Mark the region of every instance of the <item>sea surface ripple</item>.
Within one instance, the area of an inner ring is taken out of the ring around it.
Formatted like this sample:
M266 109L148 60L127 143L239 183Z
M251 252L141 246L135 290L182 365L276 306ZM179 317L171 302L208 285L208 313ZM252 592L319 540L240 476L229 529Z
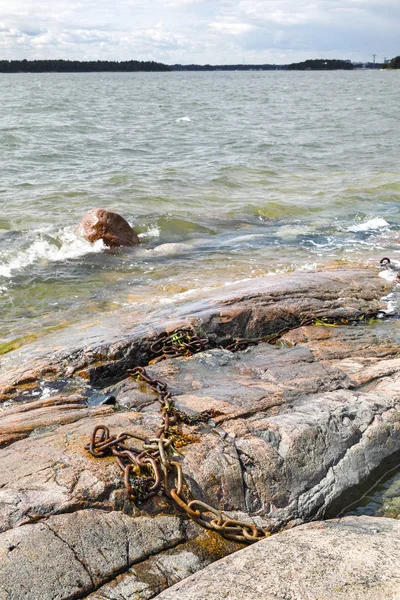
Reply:
M0 339L5 343L125 306L145 315L170 302L172 312L174 304L231 282L274 273L352 263L375 264L385 254L400 260L399 231L400 170L398 102L400 82L399 73L372 71L314 73L316 72L246 72L170 73L24 74L0 75L0 163L2 167L0 186ZM140 234L142 243L139 248L109 251L99 242L93 245L77 237L76 226L84 211L97 206L121 212Z

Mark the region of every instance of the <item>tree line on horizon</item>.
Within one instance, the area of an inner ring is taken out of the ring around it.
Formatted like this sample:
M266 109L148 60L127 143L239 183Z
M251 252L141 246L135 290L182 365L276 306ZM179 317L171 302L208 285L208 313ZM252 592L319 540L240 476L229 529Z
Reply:
M39 60L0 60L0 73L16 73L69 72L73 73L78 72L155 72L178 71L212 71L281 70L352 70L356 67L349 61L336 59L312 59L297 63L285 65L263 64L202 65L192 64L187 65L177 64L171 66L153 61L139 61L135 60L125 61L84 61L59 59ZM396 56L389 64L383 65L369 63L376 68L382 67L392 69L400 69L400 56Z
M84 61L56 59L46 60L0 60L0 72L5 73L12 73L27 72L31 73L40 72L100 72L108 71L135 72L145 71L150 72L169 71L170 67L162 63L151 61L139 61L135 60L125 61Z
M397 57L392 58L390 62L390 63L384 65L383 64L384 68L393 69L400 69L400 56L395 56Z
M354 70L354 65L350 61L335 59L310 59L305 61L297 63L293 63L288 65L288 70Z

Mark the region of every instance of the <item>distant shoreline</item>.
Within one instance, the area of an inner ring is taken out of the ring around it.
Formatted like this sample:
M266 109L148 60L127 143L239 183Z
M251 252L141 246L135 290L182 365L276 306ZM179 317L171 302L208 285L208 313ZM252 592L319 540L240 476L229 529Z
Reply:
M186 65L177 64L169 65L152 61L81 61L57 60L30 60L0 60L0 73L6 74L17 73L77 73L100 72L172 72L193 71L197 72L206 71L316 71L378 69L385 66L380 63L351 63L350 61L317 59L283 65L265 64L199 65L194 64Z

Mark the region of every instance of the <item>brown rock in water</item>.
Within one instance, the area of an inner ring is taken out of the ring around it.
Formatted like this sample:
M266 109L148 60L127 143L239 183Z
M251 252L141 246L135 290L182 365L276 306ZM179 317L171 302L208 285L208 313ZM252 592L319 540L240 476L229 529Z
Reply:
M100 239L109 247L132 246L139 244L140 241L138 236L126 220L118 214L101 208L97 208L89 211L84 215L80 223L79 228L80 234L92 243Z

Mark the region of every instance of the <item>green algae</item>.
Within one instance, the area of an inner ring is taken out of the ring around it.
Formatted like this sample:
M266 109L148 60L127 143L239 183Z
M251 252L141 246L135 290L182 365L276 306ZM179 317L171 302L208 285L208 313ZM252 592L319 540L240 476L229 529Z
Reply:
M39 339L43 336L52 332L61 330L68 326L66 322L55 326L44 328L39 332L30 334L25 336L21 336L9 341L4 342L0 344L0 356L4 355L21 347L26 345Z

